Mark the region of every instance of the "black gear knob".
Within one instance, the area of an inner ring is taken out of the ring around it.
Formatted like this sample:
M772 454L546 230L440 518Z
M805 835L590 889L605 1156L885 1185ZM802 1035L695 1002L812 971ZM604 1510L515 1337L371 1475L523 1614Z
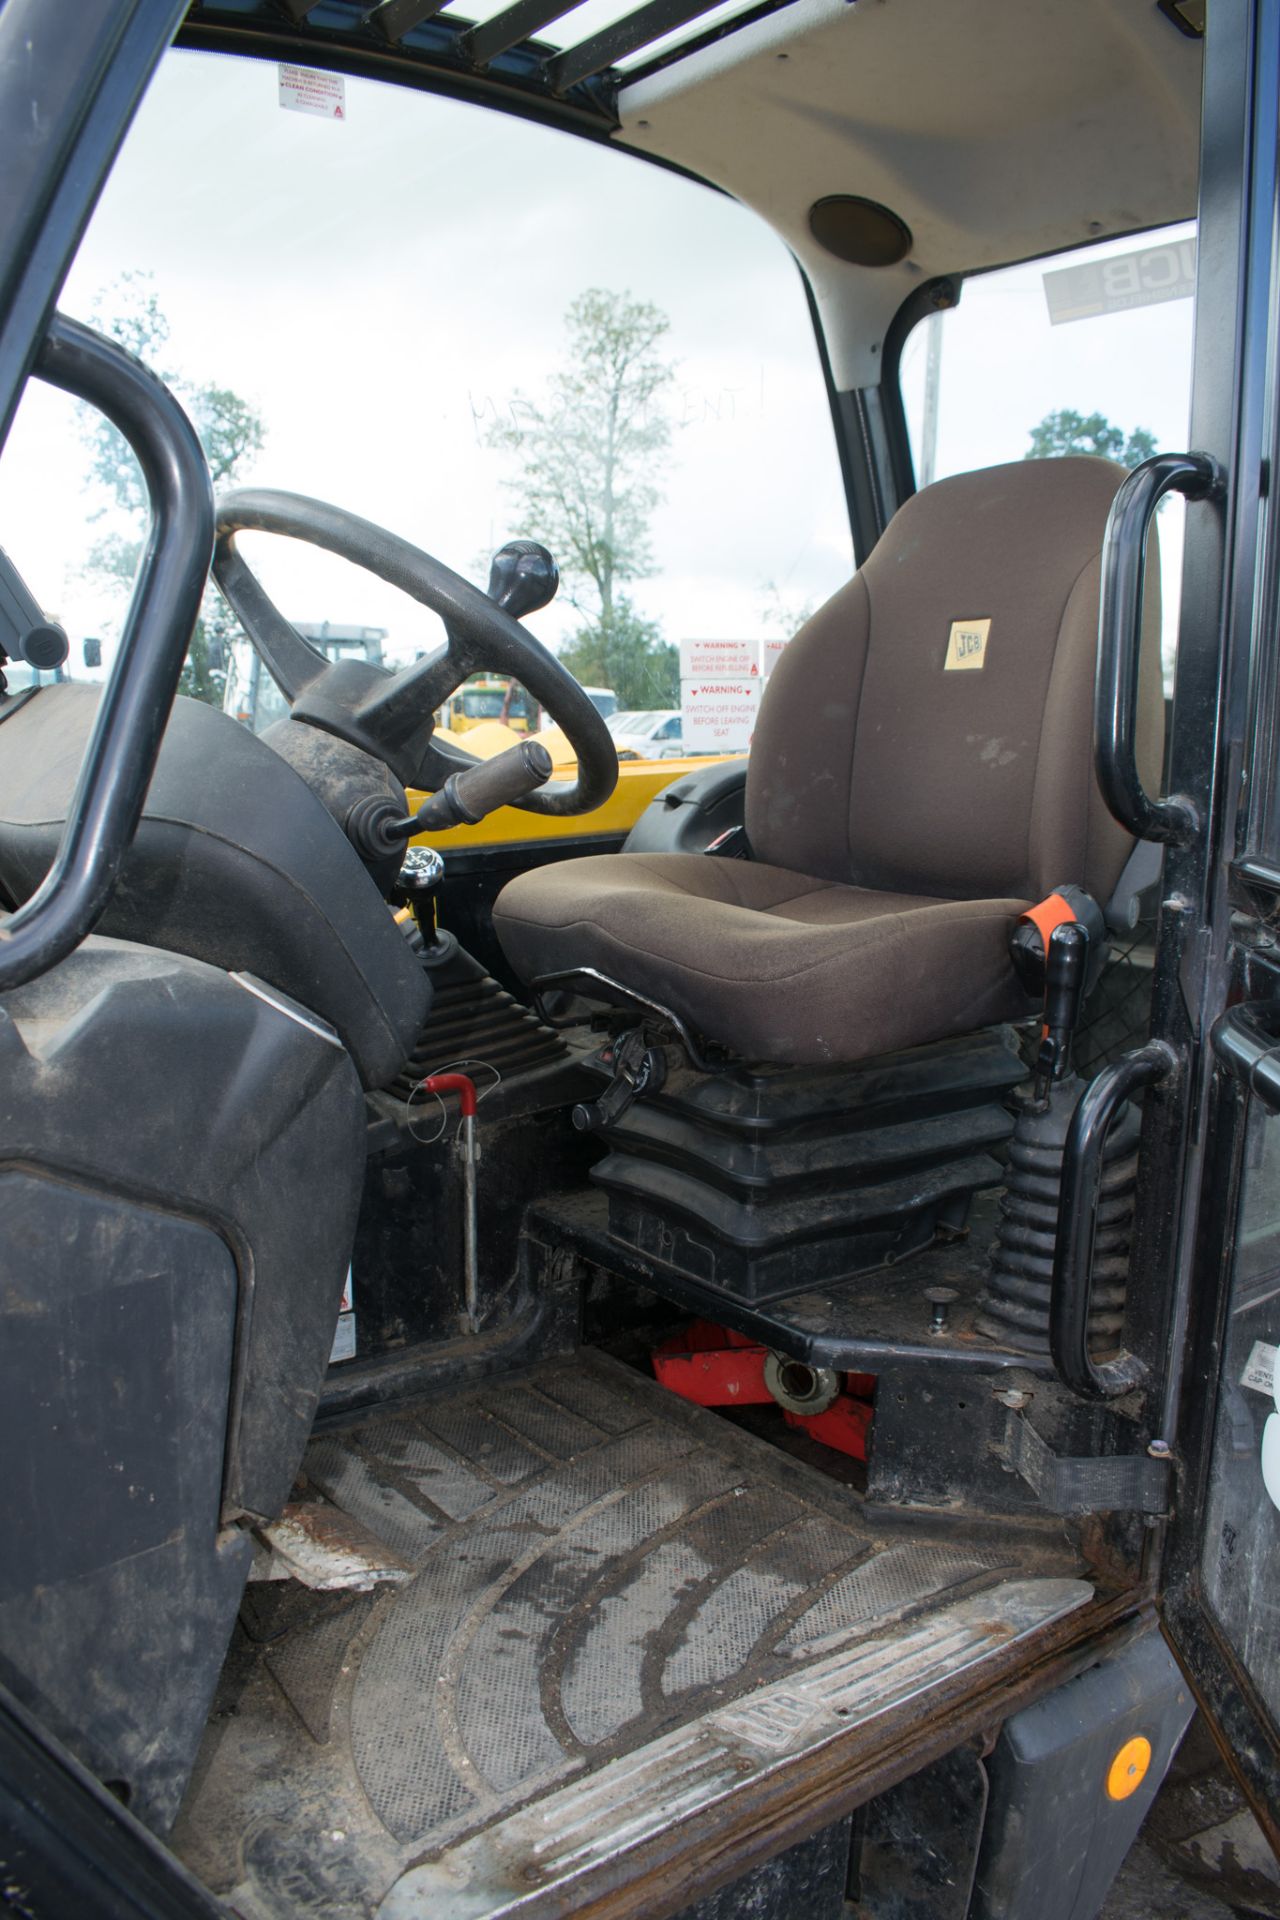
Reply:
M492 561L487 589L488 596L514 618L520 619L548 604L556 593L559 582L558 568L549 551L537 542L525 539L515 539L505 544L495 555Z

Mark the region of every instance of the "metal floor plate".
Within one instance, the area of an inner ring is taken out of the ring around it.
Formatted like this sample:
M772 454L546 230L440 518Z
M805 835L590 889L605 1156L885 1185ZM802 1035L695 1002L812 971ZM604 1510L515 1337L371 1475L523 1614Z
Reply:
M173 1838L178 1853L240 1915L403 1920L562 1910L567 1885L689 1807L708 1804L789 1757L894 1707L1090 1597L1068 1563L1028 1571L1016 1542L869 1533L855 1496L818 1473L598 1354L586 1353L313 1439L304 1466L309 1482L416 1568L412 1581L369 1594L314 1594L289 1582L251 1587L194 1783Z

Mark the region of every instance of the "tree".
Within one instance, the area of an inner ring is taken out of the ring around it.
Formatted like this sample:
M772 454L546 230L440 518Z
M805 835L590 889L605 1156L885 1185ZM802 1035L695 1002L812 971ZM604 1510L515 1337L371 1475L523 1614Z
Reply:
M811 596L781 587L771 578L763 582L760 592L760 623L767 633L779 634L788 642L807 624L817 610L817 603Z
M680 705L679 655L676 646L663 641L657 623L644 619L626 595L617 595L608 625L596 620L582 627L560 651L560 662L584 685L610 687L617 693L621 709L671 708Z
M485 431L486 444L519 455L523 466L511 488L521 503L522 531L543 541L555 555L564 579L566 599L584 618L584 624L561 651L561 659L582 682L614 686L623 705L646 707L678 703L678 652L637 609L622 587L652 571L648 522L662 495L654 475L670 444L672 427L662 404L674 370L658 349L670 323L660 309L622 294L594 288L577 297L566 311L567 348L564 368L550 377L546 402L539 403L517 390L506 414Z
M150 273L127 271L94 302L93 323L156 372L182 401L202 444L215 488L235 482L244 466L262 447L264 432L260 416L239 394L212 384L192 385L163 365L170 329L158 302ZM92 548L88 569L121 591L132 583L141 553L147 500L141 472L127 442L103 415L85 407L80 417L90 453L91 473L102 497L94 518L113 513L117 522ZM222 702L227 648L240 629L213 585L206 588L178 691L217 705Z
M1123 429L1113 425L1097 411L1086 418L1070 408L1049 413L1031 432L1031 446L1023 458L1036 459L1082 454L1103 456L1132 469L1156 452L1156 439L1146 428L1136 427L1126 436Z

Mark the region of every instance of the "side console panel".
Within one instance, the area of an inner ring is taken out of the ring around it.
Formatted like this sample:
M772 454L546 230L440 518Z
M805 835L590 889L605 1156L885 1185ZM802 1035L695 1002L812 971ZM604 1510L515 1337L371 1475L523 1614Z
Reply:
M174 1814L201 1733L251 1556L250 1539L238 1530L219 1531L219 1501L237 1294L236 1266L225 1243L210 1228L32 1171L9 1168L0 1178L0 1452L6 1464L2 1497L6 1550L0 1558L0 1678L46 1725L150 1824L166 1825Z
M352 1243L364 1164L364 1101L350 1056L314 1018L253 981L152 949L94 937L59 967L0 1001L0 1653L0 1679L102 1778L119 1783L135 1813L162 1828L175 1814L230 1634L251 1550L235 1518L274 1515L288 1497L315 1410Z
M179 698L174 704L141 821L100 924L103 933L193 957L219 968L243 967L304 1004L340 1033L367 1086L383 1086L400 1070L429 1008L430 985L382 904L378 887L324 804L281 755L224 714L198 700ZM15 906L30 899L55 860L98 705L98 687L69 682L42 689L23 704L0 702L0 890Z

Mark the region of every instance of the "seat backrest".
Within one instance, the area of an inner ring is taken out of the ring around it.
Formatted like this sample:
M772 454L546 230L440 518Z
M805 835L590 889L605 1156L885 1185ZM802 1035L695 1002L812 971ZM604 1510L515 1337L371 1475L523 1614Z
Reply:
M944 898L1042 898L1057 884L1076 881L1105 903L1133 842L1106 810L1093 773L1092 720L1103 532L1124 469L1102 459L1072 457L1013 463L941 481L915 495L900 510L859 572L797 635L772 673L753 740L747 780L746 826L755 857L788 870L878 889ZM1153 528L1146 575L1138 747L1140 768L1149 792L1158 788L1163 745L1158 562Z

